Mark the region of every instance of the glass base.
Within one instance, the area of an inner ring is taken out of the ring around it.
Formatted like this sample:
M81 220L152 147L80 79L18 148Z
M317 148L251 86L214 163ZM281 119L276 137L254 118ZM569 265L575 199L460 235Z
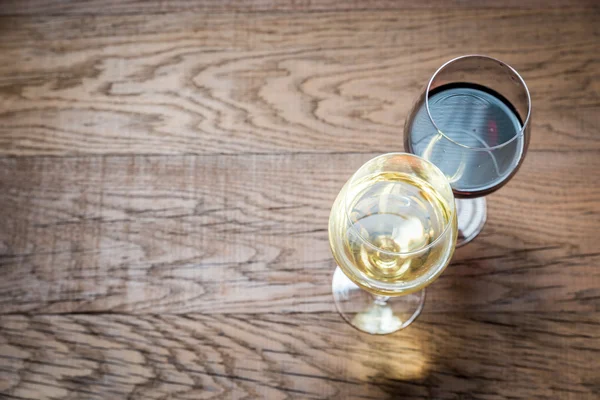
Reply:
M422 311L425 299L425 290L406 295L390 297L374 295L362 289L351 281L337 266L333 276L332 290L337 310L348 323L357 329L365 333L382 335L392 333L405 328L411 324Z
M471 241L480 233L484 226L487 218L487 211L486 200L483 196L478 198L468 199L456 199L456 203L458 223L458 235L456 247L460 247L463 246Z

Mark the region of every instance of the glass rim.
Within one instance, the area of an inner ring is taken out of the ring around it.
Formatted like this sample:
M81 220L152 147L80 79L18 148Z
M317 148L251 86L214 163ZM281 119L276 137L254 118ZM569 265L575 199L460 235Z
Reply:
M351 177L348 181L346 191L344 194L344 214L348 222L351 221L348 212L348 195L347 191L357 176L359 172L369 164L381 158L393 156L407 156L418 160L427 164L434 169L439 176L442 177L452 197L451 208L451 214L446 223L443 230L434 241L419 249L407 252L394 252L381 249L364 238L351 223L348 228L354 232L361 241L374 250L388 255L397 256L410 256L423 253L439 243L448 233L451 229L456 212L456 207L454 193L450 183L447 178L437 166L431 162L421 157L411 153L401 152L392 152L379 155L365 162Z
M439 134L449 141L461 147L475 151L490 151L499 149L511 143L524 135L529 123L531 112L531 99L530 92L524 80L518 72L513 67L502 61L493 57L477 54L469 54L454 58L446 62L435 71L428 83L425 94L425 103L428 116L429 119ZM507 141L498 145L489 147L473 147L457 142L448 136L439 128L430 112L429 101L429 94L433 81L442 70L451 64L466 58L481 58L494 61L508 68L519 80L527 96L527 114L522 126L517 134Z

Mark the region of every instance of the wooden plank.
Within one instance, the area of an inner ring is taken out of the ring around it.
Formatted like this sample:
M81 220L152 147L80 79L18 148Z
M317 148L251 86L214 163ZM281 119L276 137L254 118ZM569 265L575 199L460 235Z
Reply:
M4 0L0 6L0 15L101 15L148 14L174 12L297 12L369 10L390 10L456 8L460 9L469 8L505 8L509 7L528 8L537 7L541 9L552 7L564 8L571 7L586 7L594 9L599 5L593 0L548 0L544 1L536 0L510 0L496 1L466 0L450 2L442 0L429 0L416 2L408 0L348 0L344 1L328 0L311 0L307 1L287 0L174 0L167 1L155 0L146 0L142 2L135 0L88 0L84 1L70 0Z
M80 157L0 158L0 312L59 313L89 311L113 311L139 313L332 311L330 282L333 266L327 238L327 223L330 206L343 182L366 160L376 154L299 155ZM453 264L431 288L429 308L437 312L458 311L565 310L594 311L600 310L600 252L597 227L600 223L600 188L597 183L600 158L596 153L564 152L552 153L530 152L522 169L506 187L489 198L489 220L483 234L474 243L458 251Z
M449 314L425 314L409 329L390 336L380 337L361 334L343 322L338 314L268 314L204 316L200 315L173 316L87 315L52 316L0 316L0 393L5 398L41 400L59 398L113 399L300 398L379 399L392 398L419 399L427 398L444 399L596 399L600 394L598 355L600 351L600 313L514 314Z
M600 52L598 12L591 10L526 10L471 9L444 11L423 10L293 14L174 14L91 17L24 17L2 19L0 42L0 155L141 154L211 154L378 151L401 150L401 126L414 100L436 68L450 58L467 53L486 53L512 63L523 75L531 88L534 109L532 151L558 149L600 151Z

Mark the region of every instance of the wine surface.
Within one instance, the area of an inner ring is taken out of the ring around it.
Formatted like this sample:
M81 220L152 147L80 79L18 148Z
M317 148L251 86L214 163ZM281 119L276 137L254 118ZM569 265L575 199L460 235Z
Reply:
M439 87L429 93L429 110L436 127L432 124L423 101L406 133L407 151L420 156L433 163L447 175L457 196L469 196L492 191L503 184L518 165L523 155L524 145L524 137L521 133L522 123L513 106L499 94L482 86L463 83L456 83Z
M441 272L452 256L456 232L445 232L446 227L451 230L456 229L453 208L426 182L413 175L393 172L383 172L362 178L357 182L349 182L340 193L333 206L330 218L330 243L336 260L347 276L360 286L375 293L387 295L402 294L420 289Z

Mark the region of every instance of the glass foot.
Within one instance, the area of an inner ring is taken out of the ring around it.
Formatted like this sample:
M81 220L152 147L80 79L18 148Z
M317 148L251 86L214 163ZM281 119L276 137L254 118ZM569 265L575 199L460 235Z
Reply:
M487 211L486 200L483 196L478 198L470 199L456 199L457 214L458 222L458 235L456 247L461 247L473 240L482 230L485 224L487 216Z
M406 295L390 297L384 296L376 296L362 289L351 281L337 266L333 276L332 287L333 296L338 311L347 322L358 330L371 334L389 334L405 328L411 324L422 311L425 299L425 290Z

